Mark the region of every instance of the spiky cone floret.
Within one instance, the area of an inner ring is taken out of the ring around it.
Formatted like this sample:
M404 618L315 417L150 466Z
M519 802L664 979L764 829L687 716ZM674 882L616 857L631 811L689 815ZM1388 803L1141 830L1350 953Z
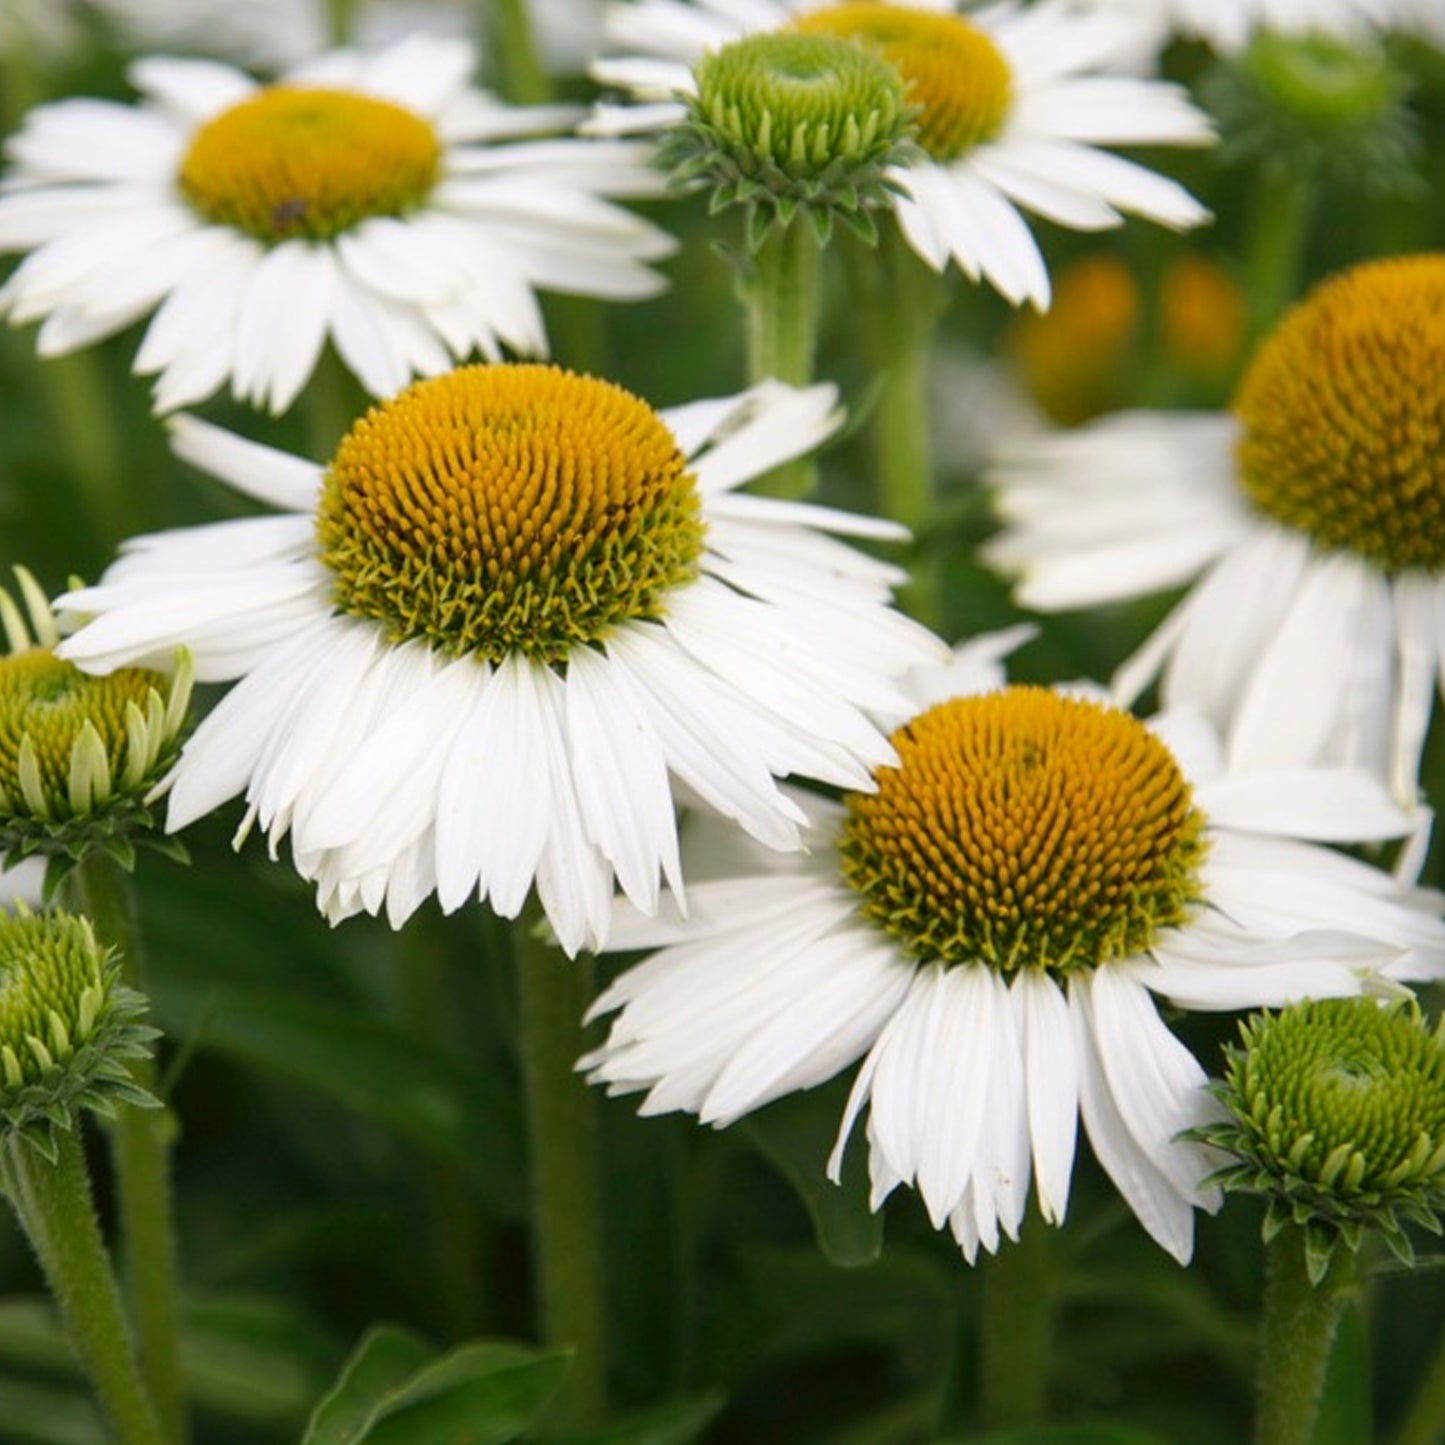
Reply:
M0 845L9 866L33 854L47 858L47 897L70 867L95 850L103 850L130 869L137 841L183 857L185 851L158 829L149 800L177 757L188 714L194 671L188 654L178 650L172 675L141 668L123 669L103 678L90 677L54 654L61 637L54 614L34 577L24 568L16 568L21 604L0 588L0 621L10 650L0 659Z
M1300 1003L1277 1013L1258 1013L1242 1024L1240 1046L1227 1048L1225 1078L1211 1087L1229 1118L1191 1130L1189 1136L1232 1157L1212 1178L1223 1190L1261 1194L1269 1201L1262 1232L1267 1243L1290 1223L1303 1229L1309 1278L1318 1286L1340 1245L1355 1253L1369 1234L1376 1234L1404 1265L1414 1264L1414 1248L1404 1226L1413 1223L1438 1236L1445 1202L1445 1019L1432 1029L1413 1000L1384 1005L1368 998L1344 998Z
M57 911L33 912L18 903L13 913L0 912L0 1132L24 1139L52 1162L55 1158L55 1131L73 1128L77 1112L86 1108L111 1118L121 1103L155 1108L159 1102L133 1080L130 1062L148 1056L159 1031L141 1022L148 1006L144 996L120 983L120 957L99 943L88 918Z
M703 56L695 68L697 93L686 98L686 117L663 139L658 158L679 190L708 189L710 212L745 207L747 247L755 252L773 227L806 218L825 244L836 220L872 245L878 234L873 212L891 206L903 189L889 174L923 154L914 141L917 107L908 103L901 74L889 60L842 39L826 36L764 33L745 37Z

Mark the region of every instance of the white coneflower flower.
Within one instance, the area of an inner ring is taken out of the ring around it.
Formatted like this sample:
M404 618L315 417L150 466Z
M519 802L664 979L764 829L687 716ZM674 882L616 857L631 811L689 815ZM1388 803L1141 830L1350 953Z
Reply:
M1232 767L1335 763L1372 769L1411 802L1445 641L1445 256L1428 255L1367 263L1326 280L1261 343L1227 414L1119 414L1081 431L1020 439L999 454L992 475L998 507L1009 525L986 551L994 565L1021 575L1016 594L1023 604L1042 611L1087 606L1138 596L1205 575L1115 680L1116 693L1127 702L1162 671L1162 700L1201 709L1225 735Z
M1218 52L1228 54L1242 50L1259 30L1285 34L1350 37L1362 34L1381 19L1390 0L1076 0L1081 8L1127 19L1152 40L1157 51L1174 35L1203 40Z
M1201 223L1208 213L1176 183L1099 147L1120 144L1206 145L1212 138L1207 121L1178 87L1117 73L1115 58L1133 41L1128 24L1080 14L1061 0L1033 5L997 4L964 17L949 4L819 3L814 0L753 0L745 6L722 0L641 0L610 8L605 26L615 45L641 54L597 62L593 72L600 80L628 90L644 104L601 108L591 124L600 134L664 130L683 120L696 86L694 66L706 53L750 33L772 29L845 38L873 49L898 67L915 107L921 158L888 173L900 190L893 208L911 248L940 273L952 261L974 280L985 279L1012 302L1048 306L1048 269L1019 208L1076 230L1114 227L1128 211L1180 229Z
M224 0L89 0L90 4L146 48L177 48L268 67L294 66L327 47L332 37L331 7L326 0L247 0L243 5ZM454 36L468 35L477 17L472 0L358 0L351 8L352 39L362 46L387 44L406 36L420 33ZM600 33L600 0L527 0L536 45L547 68L565 74L578 73L594 53ZM29 0L38 8L55 0Z
M569 138L523 141L515 138L571 123L570 108L508 108L468 85L473 51L462 41L415 37L373 54L339 50L309 62L268 87L219 62L150 58L131 68L141 105L71 99L34 110L8 146L13 166L0 207L0 250L30 252L0 292L0 302L14 323L44 318L38 341L42 354L64 354L154 312L134 365L157 376L156 405L164 411L203 399L228 380L236 397L282 412L304 387L327 340L371 393L389 395L416 374L436 374L469 354L546 353L538 288L625 300L650 295L662 284L645 263L670 251L671 239L603 197L645 193L658 184L634 145Z
M201 724L175 769L168 824L176 828L241 791L274 843L289 831L299 871L315 879L330 917L383 907L398 925L433 890L448 911L477 895L514 917L533 885L566 950L602 941L615 879L645 913L657 908L660 877L680 893L672 778L773 848L799 847L802 814L773 781L793 772L856 788L892 750L864 713L898 697L890 680L943 646L886 604L902 574L823 535L900 536L892 524L736 492L738 485L815 446L838 424L831 387L798 391L776 384L659 413L613 384L540 366L471 367L415 385L356 424L327 467L250 443L189 417L174 423L181 455L286 514L139 538L99 585L61 599L70 616L97 614L61 651L100 672L189 640L201 679L244 679Z
M1296 772L1238 778L1223 772L1214 737L1196 716L1163 716L1152 728L1092 698L1028 686L978 693L996 683L998 642L979 639L952 670L920 687L921 710L892 735L900 761L875 772L876 791L809 805L811 851L801 857L755 856L691 874L688 915L619 919L610 947L661 950L619 978L595 1004L594 1015L620 1010L606 1042L581 1064L614 1091L648 1090L644 1114L684 1109L719 1127L785 1094L817 1085L862 1057L830 1167L835 1178L852 1124L866 1106L873 1207L901 1183L916 1186L936 1228L948 1224L968 1258L1018 1234L1033 1174L1043 1218L1058 1223L1066 1211L1079 1115L1098 1158L1149 1233L1181 1262L1191 1255L1193 1208L1214 1203L1206 1154L1174 1136L1211 1116L1204 1072L1158 1017L1151 994L1197 1010L1380 990L1445 970L1445 927L1386 874L1308 841L1400 834L1408 825L1379 786L1363 775Z

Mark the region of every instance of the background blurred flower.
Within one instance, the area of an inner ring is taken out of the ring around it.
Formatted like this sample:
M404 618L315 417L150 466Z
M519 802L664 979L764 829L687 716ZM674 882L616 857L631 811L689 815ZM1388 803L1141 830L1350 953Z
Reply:
M1074 230L1108 229L1128 211L1181 230L1202 223L1208 213L1177 183L1099 148L1112 145L1205 145L1213 139L1207 120L1177 87L1120 74L1117 62L1132 38L1128 26L1048 0L1027 9L1005 4L962 15L946 4L797 3L763 0L743 8L718 0L642 0L608 9L605 28L612 43L640 54L596 62L592 73L603 82L630 91L642 105L600 107L589 127L600 134L638 133L677 125L696 86L693 67L705 52L758 30L781 29L842 37L875 49L900 68L916 117L922 158L888 172L901 191L893 207L910 247L936 272L954 263L973 280L985 279L1011 302L1047 307L1051 291L1045 262L1021 209Z
M13 167L0 207L0 250L30 252L0 293L12 322L42 319L39 351L52 356L87 345L154 311L135 361L138 372L158 375L154 399L162 411L204 399L227 380L236 398L284 412L306 384L327 341L373 395L388 395L416 374L434 374L472 353L543 355L547 346L537 289L622 299L652 296L663 284L646 263L672 251L671 238L602 198L656 189L637 147L578 139L516 140L569 123L569 108L508 108L468 85L474 54L465 42L416 36L373 54L337 51L305 64L269 88L220 63L157 58L136 62L130 75L145 97L139 105L73 99L35 109L8 145Z
M1026 606L1047 610L1102 604L1203 577L1114 681L1120 697L1133 698L1160 672L1165 703L1198 706L1224 733L1235 768L1334 762L1374 770L1411 804L1445 644L1445 461L1439 444L1445 385L1445 258L1431 255L1368 263L1323 282L1259 347L1227 414L1130 414L1104 419L1079 433L1022 437L1000 449L991 476L1006 530L985 549L993 565L1020 576L1016 594Z

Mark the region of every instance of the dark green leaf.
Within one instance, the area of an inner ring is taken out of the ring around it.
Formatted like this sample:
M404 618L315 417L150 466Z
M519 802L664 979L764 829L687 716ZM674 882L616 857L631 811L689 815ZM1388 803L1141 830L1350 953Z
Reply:
M0 1376L0 1417L5 1445L107 1445L109 1438L93 1405L83 1393L22 1381Z
M156 1010L163 1026L194 1037L198 1046L231 1056L312 1089L462 1171L492 1207L508 1218L521 1211L523 1170L514 1103L492 1096L486 1081L385 1023L308 1000L267 990L173 982L157 993Z
M431 1358L433 1351L418 1336L394 1326L380 1325L367 1334L345 1364L334 1387L316 1407L303 1440L303 1445L342 1445L362 1439L368 1426L375 1420L379 1402L401 1387Z
M691 1445L717 1414L723 1403L722 1395L710 1394L668 1404L625 1416L600 1430L582 1435L564 1437L556 1445Z
M745 1134L793 1186L811 1217L819 1247L831 1263L849 1269L873 1263L882 1251L883 1219L869 1210L866 1176L866 1149L854 1148L847 1153L841 1184L835 1185L826 1176L826 1162L839 1126L836 1104L817 1095L799 1094L774 1104L755 1115L743 1126Z
M1071 1426L1026 1428L990 1435L969 1445L1170 1445L1162 1437L1125 1426L1105 1424L1087 1424Z
M571 1362L567 1354L540 1352L507 1342L475 1341L434 1359L428 1345L407 1330L381 1325L368 1333L344 1367L337 1383L316 1409L301 1445L471 1445L498 1445L515 1438L533 1422L563 1383Z
M462 1346L421 1371L387 1403L374 1428L360 1438L368 1445L499 1445L515 1438L530 1426L560 1388L570 1368L569 1354L544 1354L505 1343L482 1342Z
M1357 1308L1349 1308L1344 1313L1329 1362L1320 1409L1311 1445L1359 1445L1374 1438L1370 1391L1370 1364L1367 1334L1361 1313Z

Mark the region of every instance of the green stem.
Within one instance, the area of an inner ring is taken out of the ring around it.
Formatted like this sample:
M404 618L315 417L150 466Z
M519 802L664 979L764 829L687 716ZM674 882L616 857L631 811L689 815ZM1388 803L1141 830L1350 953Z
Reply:
M1327 1273L1319 1286L1312 1285L1307 1274L1304 1231L1300 1226L1288 1225L1268 1245L1254 1445L1310 1445L1319 1406L1328 1362L1348 1287L1353 1283L1354 1256L1342 1246L1335 1251Z
M583 1048L581 1018L592 996L592 968L588 960L570 960L540 939L537 919L528 917L518 930L519 1011L523 1074L531 1155L534 1253L541 1331L546 1344L573 1348L575 1357L565 1394L548 1420L555 1431L584 1429L597 1423L605 1412L605 1302L595 1099L573 1066Z
M739 294L745 310L748 376L751 385L770 378L801 387L813 381L821 296L821 250L815 231L805 217L799 217L791 226L772 226L739 282ZM810 459L798 459L773 470L756 489L775 496L797 500L812 490L816 480L816 466Z
M484 17L491 48L498 58L497 83L502 95L512 103L522 105L543 103L552 98L552 85L539 57L526 0L487 0Z
M1445 1333L1442 1333L1436 1349L1436 1354L1417 1390L1405 1420L1395 1440L1395 1445L1436 1445L1445 1438Z
M1257 178L1247 245L1248 292L1250 300L1252 334L1257 338L1269 330L1299 294L1314 198L1314 187L1307 177L1282 178L1262 175Z
M12 1134L0 1146L0 1180L36 1253L57 1302L74 1349L122 1445L167 1445L134 1357L121 1302L99 1230L82 1146L74 1129L56 1130L57 1158L53 1164L22 1138Z
M332 347L323 350L302 397L312 458L323 462L330 459L342 439L368 407L369 400L362 387Z
M434 1290L443 1327L452 1338L465 1339L478 1333L483 1323L480 1317L482 1260L488 1232L487 1223L458 1167L449 1161L428 1160L423 1169L424 1203L428 1217L424 1237L433 1272ZM451 986L448 922L433 910L416 916L395 940L401 1010L412 1033L424 1047L441 1052L452 1048L448 1028L455 996Z
M352 23L357 0L326 0L326 10L332 43L338 47L347 45L352 38Z
M1035 1425L1045 1418L1058 1296L1055 1275L1055 1231L1034 1213L1026 1219L1017 1244L1002 1243L999 1253L982 1262L982 1324L979 1394L982 1423L986 1431L1000 1431Z
M876 251L849 246L851 289L862 311L861 335L870 372L879 379L876 403L869 419L878 505L886 515L916 530L932 510L934 489L928 385L933 340L944 308L945 286L911 251L895 224L886 226Z
M140 1109L123 1104L110 1131L116 1177L126 1289L135 1319L141 1367L169 1439L179 1444L187 1438L186 1413L179 1366L179 1294L170 1152L177 1127L170 1109ZM128 876L116 861L104 853L91 853L72 875L77 905L91 919L102 942L120 950L123 982L140 992L146 992L144 959L133 890ZM156 1060L148 1057L131 1062L132 1077L144 1089L157 1092Z

